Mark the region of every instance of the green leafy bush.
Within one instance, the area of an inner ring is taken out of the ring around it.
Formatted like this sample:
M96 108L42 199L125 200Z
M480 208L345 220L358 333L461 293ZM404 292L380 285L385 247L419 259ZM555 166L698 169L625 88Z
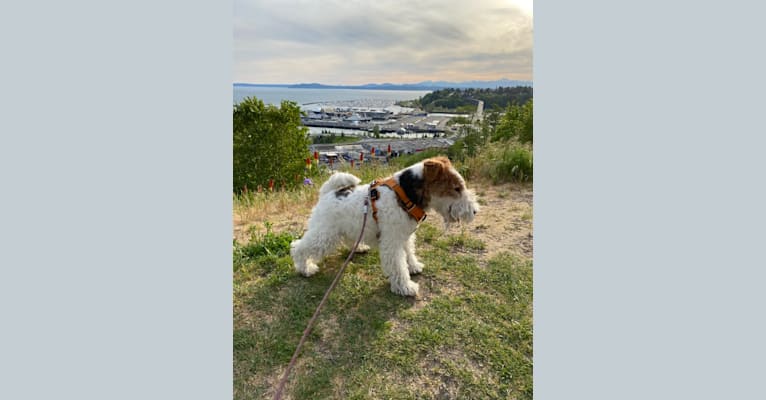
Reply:
M493 141L515 139L522 143L533 143L533 102L531 99L522 106L512 105L507 108L505 113L502 117L492 137Z
M458 171L466 177L489 179L495 184L510 182L528 182L533 180L533 161L532 152L528 145L522 145L512 142L504 142L500 143L487 143L476 156L468 158L457 167Z
M494 168L494 173L490 174L494 183L503 182L524 182L532 180L533 172L533 165L532 152L526 148L518 147L506 149L503 153L501 158Z
M301 124L301 113L297 104L293 102L283 101L280 107L264 104L261 100L252 97L246 99L234 107L233 114L233 190L238 193L248 187L252 189L259 185L267 187L270 180L274 181L275 188L280 186L295 187L300 180L305 168L305 159L309 157L308 148L310 141L308 137L308 129Z

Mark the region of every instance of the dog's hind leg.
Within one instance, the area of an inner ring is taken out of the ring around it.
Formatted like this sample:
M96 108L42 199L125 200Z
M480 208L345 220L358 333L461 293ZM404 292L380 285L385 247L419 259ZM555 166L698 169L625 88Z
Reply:
M370 250L370 246L369 246L363 243L365 242L360 242L355 252L355 253L360 254L366 253ZM345 237L344 240L344 244L349 248L347 249L351 250L356 242L356 238Z
M302 275L307 277L316 273L319 268L315 263L322 261L323 258L336 249L339 238L334 233L312 230L308 230L302 238L291 243L291 255L293 259L296 271Z
M419 274L422 270L424 266L417 258L414 251L415 247L415 233L413 233L408 239L405 244L405 248L407 260L407 264L408 268L410 274Z

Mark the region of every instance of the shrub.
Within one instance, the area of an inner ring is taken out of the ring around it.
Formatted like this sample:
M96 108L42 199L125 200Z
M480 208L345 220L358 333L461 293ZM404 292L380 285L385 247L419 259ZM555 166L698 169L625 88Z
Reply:
M520 147L506 149L503 153L501 158L494 168L494 172L491 177L494 183L514 181L521 182L531 181L533 174L533 164L532 153L528 149Z
M532 181L533 177L533 159L531 150L527 147L516 143L505 142L503 143L491 143L486 146L482 150L477 156L466 159L464 163L457 170L466 176L491 180L494 184L508 182L525 182Z
M533 101L531 100L521 106L511 105L507 108L505 113L502 117L493 135L493 141L516 139L522 143L533 143Z
M233 188L235 192L240 192L247 187L254 189L258 184L267 187L269 180L273 179L275 187L283 185L293 187L299 182L295 177L303 174L305 166L304 160L309 156L308 149L309 142L308 129L301 124L300 110L297 104L293 102L283 101L280 107L264 104L260 99L250 97L246 99L234 107L233 114Z
M467 158L474 157L482 148L486 141L482 131L480 131L470 126L462 126L460 129L461 138L455 141L455 143L448 149L447 153L450 160L459 162L463 161Z

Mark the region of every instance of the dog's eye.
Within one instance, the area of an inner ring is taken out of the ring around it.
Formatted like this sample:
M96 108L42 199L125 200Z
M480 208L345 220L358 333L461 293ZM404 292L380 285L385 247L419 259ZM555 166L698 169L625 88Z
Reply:
M456 187L455 190L456 192L460 193L462 189L461 187Z

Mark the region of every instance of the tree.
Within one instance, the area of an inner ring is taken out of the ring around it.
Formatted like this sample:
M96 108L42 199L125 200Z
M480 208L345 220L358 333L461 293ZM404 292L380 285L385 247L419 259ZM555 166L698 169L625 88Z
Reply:
M375 138L378 139L380 138L380 129L378 125L375 125L373 128L373 133Z
M478 152L482 144L481 132L472 126L466 125L460 127L458 135L459 137L447 151L448 156L451 160L460 161L464 161L466 158L475 156Z
M309 144L308 129L301 124L301 111L295 102L283 101L280 107L265 104L257 98L249 97L234 107L233 114L233 188L236 193L247 187L253 188L259 185L267 186L270 179L274 180L275 186L285 183L288 187L296 185L295 176L303 174Z
M507 140L511 138L517 138L522 143L533 143L533 102L531 99L521 106L511 105L507 108L505 113L500 120L492 140Z

